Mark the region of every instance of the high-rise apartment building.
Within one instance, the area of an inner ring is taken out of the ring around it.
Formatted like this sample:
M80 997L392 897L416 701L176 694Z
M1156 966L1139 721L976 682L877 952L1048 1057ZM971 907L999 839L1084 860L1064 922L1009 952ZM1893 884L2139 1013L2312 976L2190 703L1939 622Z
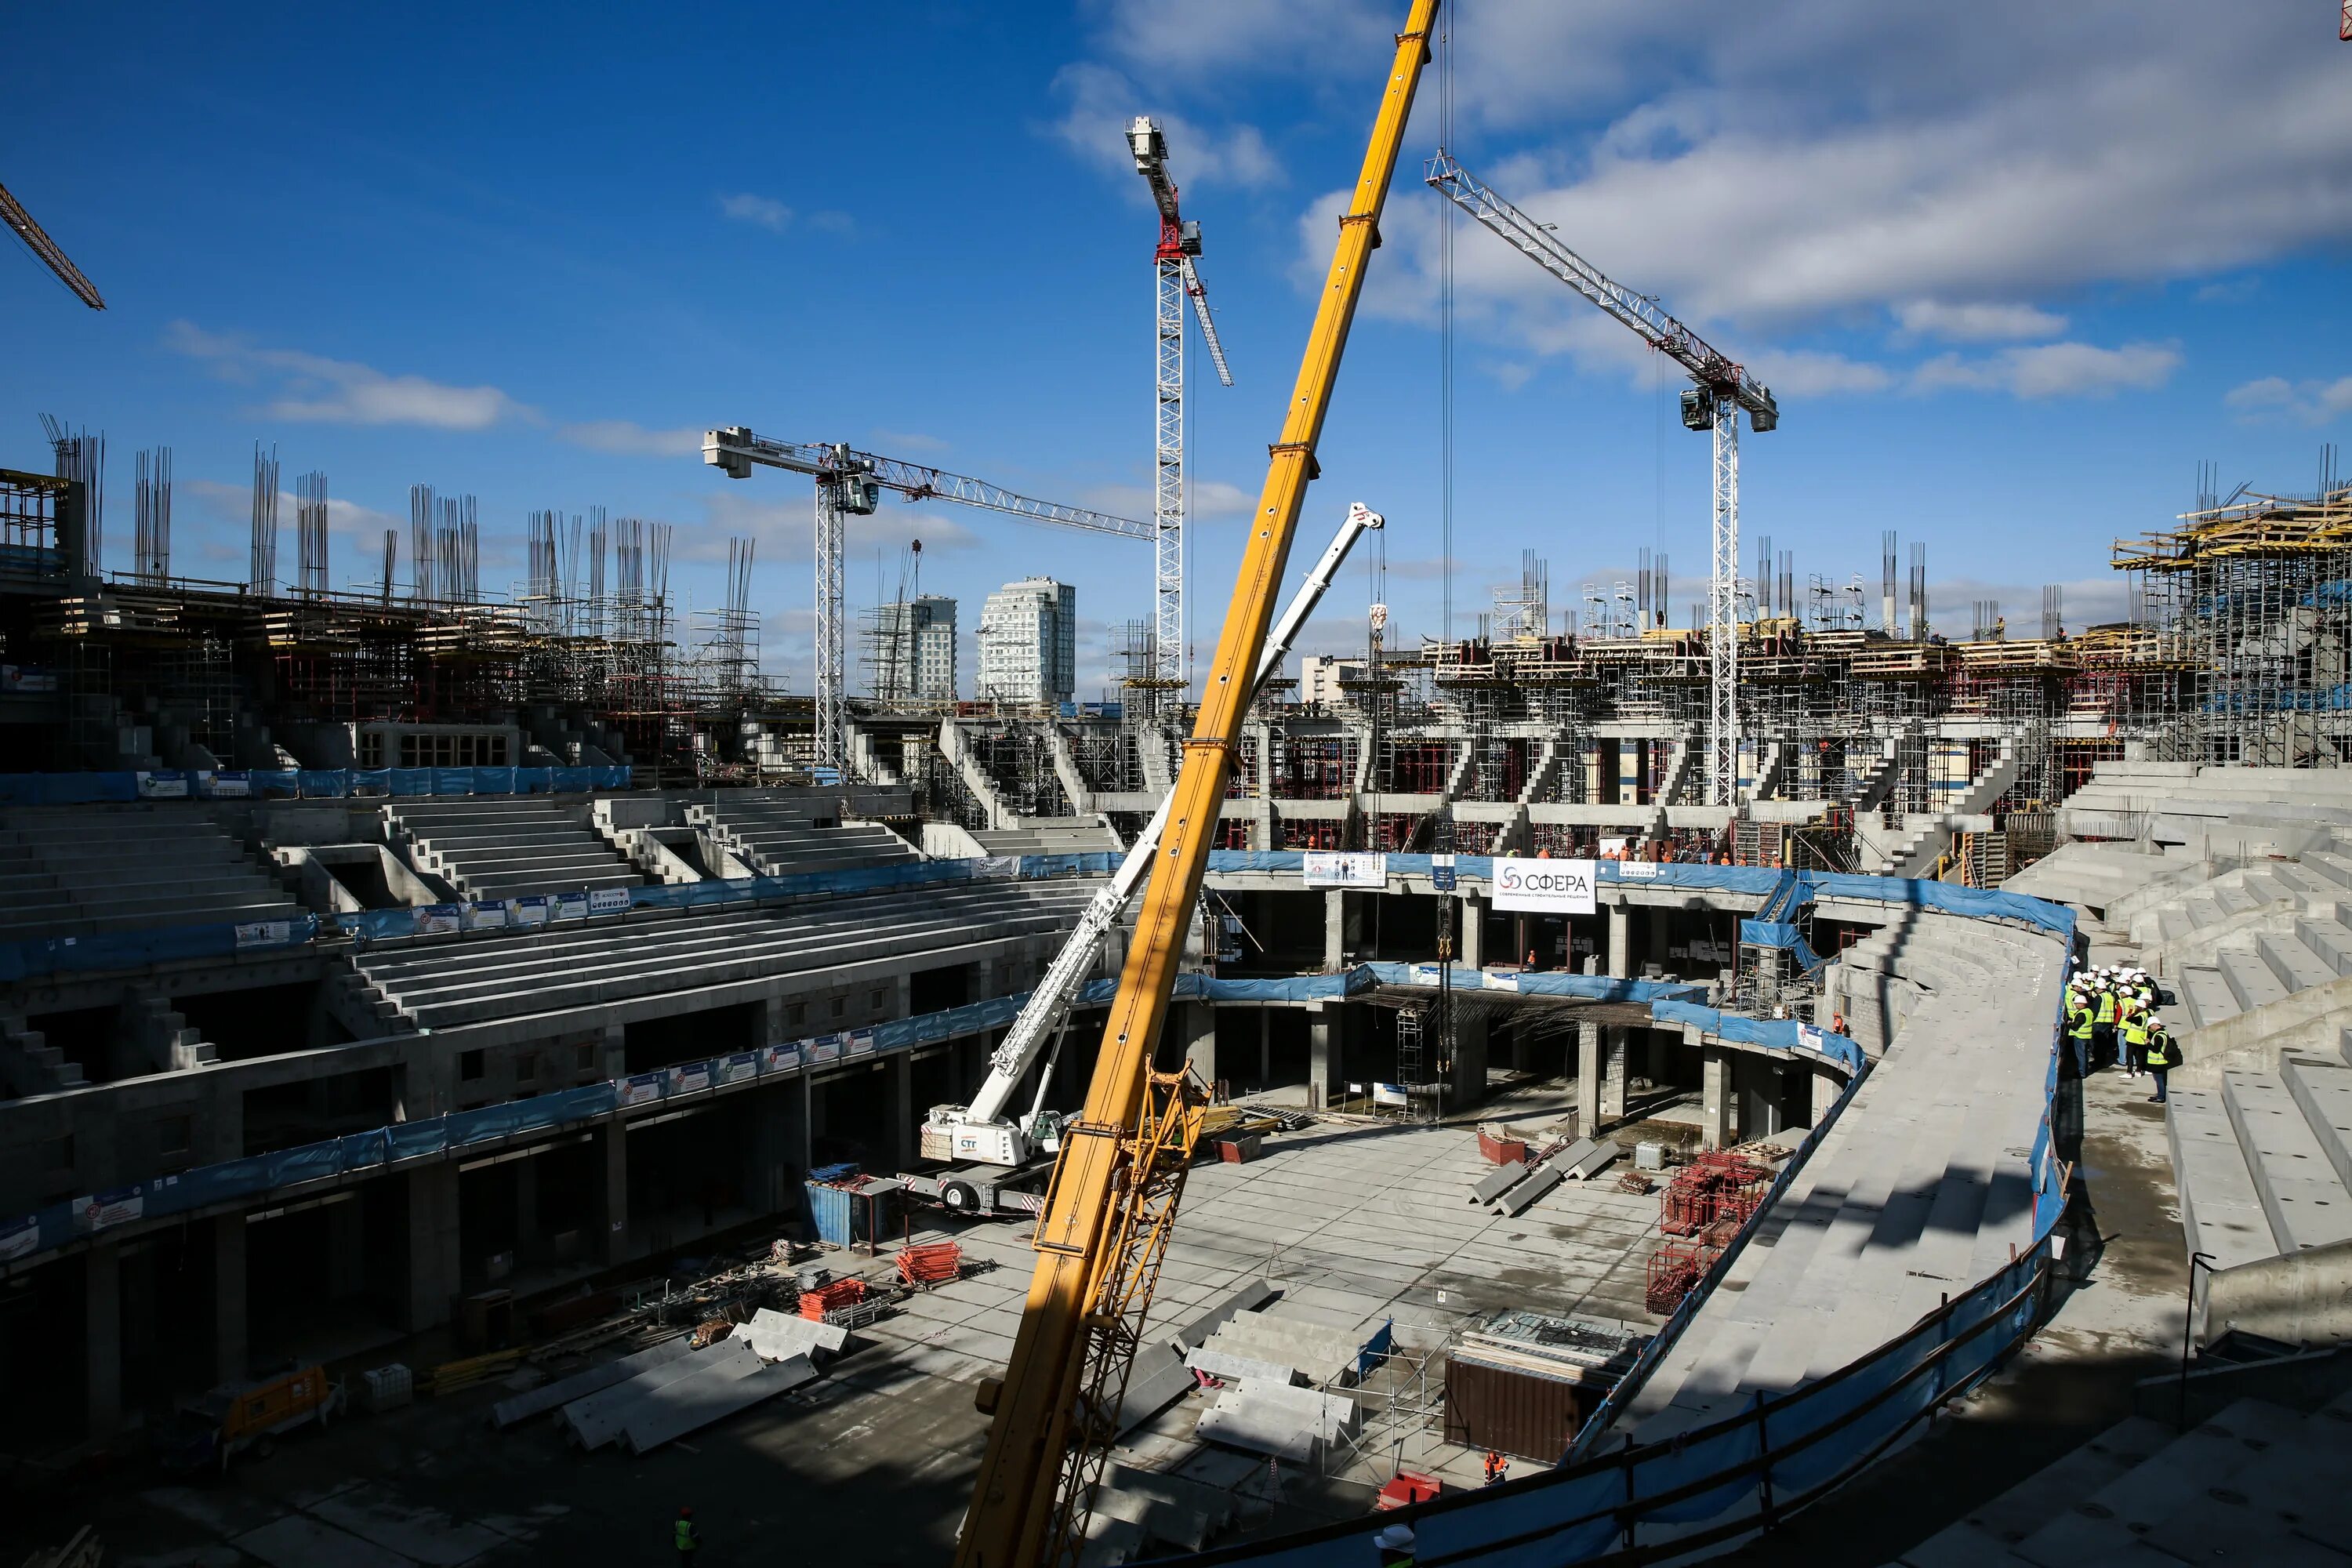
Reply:
M912 600L877 605L869 618L867 661L870 689L878 700L952 701L958 697L957 643L957 601L950 597L926 595Z
M1076 681L1076 589L1071 585L1041 576L1006 584L986 599L979 633L980 672L977 695L982 700L1036 705L1073 700Z

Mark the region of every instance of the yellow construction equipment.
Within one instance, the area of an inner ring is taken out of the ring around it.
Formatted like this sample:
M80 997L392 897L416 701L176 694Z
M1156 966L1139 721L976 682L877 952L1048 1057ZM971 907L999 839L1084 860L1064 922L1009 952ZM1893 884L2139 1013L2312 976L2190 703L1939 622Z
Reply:
M1428 47L1439 0L1412 0L1318 309L1205 688L1082 1113L1068 1124L1034 1245L1039 1256L1006 1377L982 1386L982 1404L994 1417L955 1558L959 1568L1065 1568L1075 1563L1202 1113L1196 1087L1184 1074L1150 1070L1188 927L1212 847L1237 738L1308 482L1317 476L1315 452Z

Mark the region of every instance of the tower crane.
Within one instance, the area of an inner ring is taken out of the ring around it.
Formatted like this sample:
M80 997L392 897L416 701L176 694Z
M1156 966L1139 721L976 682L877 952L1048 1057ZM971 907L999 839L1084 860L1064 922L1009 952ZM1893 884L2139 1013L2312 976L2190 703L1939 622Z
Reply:
M1236 582L1171 798L1082 1111L1062 1129L1061 1148L1032 1242L1038 1258L1005 1376L982 1384L979 1400L992 1423L957 1551L956 1568L1067 1568L1076 1562L1204 1112L1196 1079L1152 1068L1245 715L1329 403L1432 34L1439 0L1412 0L1359 175L1339 222L1336 247L1244 547Z
M0 217L32 254L45 265L89 308L102 311L106 307L97 289L5 187L0 184Z
M1138 173L1147 178L1160 220L1154 260L1156 285L1155 539L1155 679L1162 688L1181 690L1185 684L1184 531L1186 500L1184 482L1184 300L1188 296L1221 384L1230 388L1233 380L1194 261L1203 249L1199 223L1181 217L1177 189L1167 170L1167 144L1158 122L1150 117L1137 117L1126 132Z
M1109 932L1152 868L1168 817L1169 801L1165 798L1109 881L1095 894L1065 944L990 1058L990 1072L968 1106L940 1105L930 1108L925 1131L925 1149L945 1148L947 1157L1003 1166L1020 1165L1040 1149L1058 1147L1061 1122L1042 1109L1052 1068L1041 1074L1035 1100L1025 1119L1015 1124L1002 1114L1021 1080L1052 1046L1057 1050L1071 1008ZM1269 635L1251 682L1252 692L1273 674L1360 536L1385 525L1381 516L1357 502ZM978 1185L950 1177L927 1179L950 1208L961 1206Z
M881 490L893 490L910 501L942 499L1024 519L1138 540L1152 539L1152 527L1137 521L1025 497L982 480L855 450L845 445L791 443L762 437L740 426L706 431L704 460L734 479L747 479L755 465L806 474L814 478L815 637L814 764L821 768L846 768L845 685L846 625L844 573L845 518L877 511Z
M1714 805L1735 805L1738 779L1738 413L1745 409L1755 432L1765 433L1777 426L1778 407L1770 392L1664 310L1654 298L1639 295L1614 282L1559 241L1553 232L1486 187L1442 149L1426 165L1425 180L1478 221L1682 366L1694 384L1680 395L1681 417L1686 428L1713 434L1713 521L1708 635L1711 697L1708 743L1709 802Z

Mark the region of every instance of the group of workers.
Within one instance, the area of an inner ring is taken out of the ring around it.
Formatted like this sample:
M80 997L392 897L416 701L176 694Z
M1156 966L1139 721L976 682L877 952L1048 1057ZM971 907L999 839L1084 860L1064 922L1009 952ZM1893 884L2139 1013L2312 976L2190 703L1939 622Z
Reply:
M2078 971L2067 984L2065 1030L2079 1077L2084 1078L2102 1066L2120 1060L2133 1078L2145 1071L2152 1075L2155 1092L2148 1098L2152 1103L2166 1103L2168 1070L2179 1061L2178 1049L2157 1009L2158 990L2153 978L2142 970L2123 965Z

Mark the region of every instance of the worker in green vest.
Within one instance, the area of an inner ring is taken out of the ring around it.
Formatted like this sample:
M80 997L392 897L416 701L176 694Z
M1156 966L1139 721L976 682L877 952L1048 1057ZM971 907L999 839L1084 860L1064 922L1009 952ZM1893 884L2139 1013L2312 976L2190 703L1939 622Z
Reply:
M2150 1026L2152 1016L2148 1011L2135 1005L2129 1005L2122 1011L2118 1026L2125 1049L2129 1076L2137 1077L2146 1065L2146 1053L2151 1036Z
M2099 1060L2109 1061L2116 1059L2116 1027L2117 1017L2117 998L2113 986L2103 980L2099 984L2095 1008L2094 1056Z
M699 1534L693 1521L691 1506L681 1506L674 1523L674 1542L680 1568L694 1568L700 1543Z
M2078 1078L2086 1079L2090 1071L2089 1059L2095 1024L2095 1010L2079 992L2069 993L2066 1033L2070 1041Z
M1391 1524L1377 1533L1374 1542L1381 1568L1413 1568L1416 1542L1415 1534L1410 1526L1401 1523Z
M2178 1049L2164 1025L2158 1020L2151 1030L2143 1053L2144 1060L2154 1079L2156 1091L2149 1099L2152 1103L2164 1104L2168 1099L2167 1082L2169 1068L2179 1061Z

